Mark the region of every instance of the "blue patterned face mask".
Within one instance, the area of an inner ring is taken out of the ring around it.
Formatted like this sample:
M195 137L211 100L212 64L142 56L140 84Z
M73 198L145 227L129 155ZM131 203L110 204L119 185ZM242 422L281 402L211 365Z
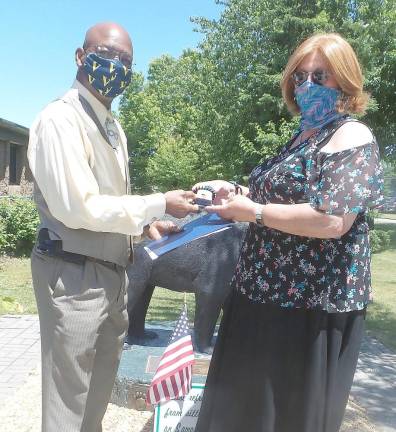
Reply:
M89 53L85 59L83 67L88 76L89 83L103 96L110 98L113 98L119 95L123 92L130 82L132 73L131 70L118 60L116 59L108 59L101 57L94 53Z
M336 109L336 103L342 93L339 90L314 83L310 81L306 81L295 89L295 100L300 109L301 116L300 125L301 130L308 130L314 128L319 128L342 116Z

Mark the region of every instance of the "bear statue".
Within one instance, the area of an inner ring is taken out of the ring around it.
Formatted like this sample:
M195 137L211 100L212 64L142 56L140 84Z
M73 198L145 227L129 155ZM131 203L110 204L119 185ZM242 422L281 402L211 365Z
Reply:
M155 333L147 331L145 327L145 320L147 311L155 286L161 287L180 292L190 292L195 294L195 315L193 335L194 349L202 353L212 353L212 340L217 320L223 305L230 291L230 282L239 257L241 245L248 225L244 223L233 223L230 228L195 240L166 253L153 260L149 256L144 247L144 242L135 246L134 261L127 269L129 279L128 292L128 306L129 326L126 344L144 343L148 339L155 337Z

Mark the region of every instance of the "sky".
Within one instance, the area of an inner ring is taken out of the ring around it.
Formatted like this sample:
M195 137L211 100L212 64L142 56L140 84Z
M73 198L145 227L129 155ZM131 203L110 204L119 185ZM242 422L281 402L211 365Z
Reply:
M96 22L113 21L125 27L131 35L134 47L134 70L146 73L150 61L164 54L169 54L176 57L180 55L184 49L196 47L203 35L194 31L195 25L190 22L190 17L201 16L212 19L219 18L223 7L215 4L215 0L57 0L0 0L0 14L1 18L0 35L1 58L2 66L0 70L0 117L13 122L29 127L37 114L46 104L60 96L70 87L75 77L76 69L74 54L76 48L82 46L86 30Z

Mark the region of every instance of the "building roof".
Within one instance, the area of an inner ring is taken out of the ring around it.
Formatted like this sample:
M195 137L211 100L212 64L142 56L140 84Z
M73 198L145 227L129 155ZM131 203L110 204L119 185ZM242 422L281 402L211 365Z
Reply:
M14 132L22 135L28 137L29 133L29 128L23 126L4 119L0 117L0 129L7 130L11 132Z

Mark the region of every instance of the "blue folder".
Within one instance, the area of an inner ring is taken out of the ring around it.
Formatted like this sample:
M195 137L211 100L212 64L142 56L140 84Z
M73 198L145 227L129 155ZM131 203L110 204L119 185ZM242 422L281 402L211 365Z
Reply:
M169 234L163 237L159 240L152 241L145 246L145 249L153 260L167 252L198 239L222 230L229 229L233 223L232 221L221 218L215 214L206 214L184 225L181 232Z

